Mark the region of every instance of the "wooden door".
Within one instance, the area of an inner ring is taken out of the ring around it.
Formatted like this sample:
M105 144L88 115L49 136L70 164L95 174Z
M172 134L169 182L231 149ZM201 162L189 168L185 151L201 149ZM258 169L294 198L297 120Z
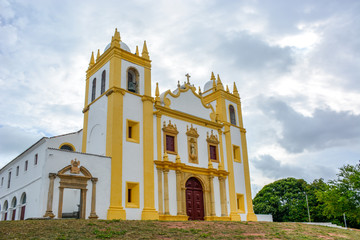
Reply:
M203 196L203 192L201 184L196 178L192 177L186 183L186 205L187 215L189 216L189 220L204 220L204 209Z
M20 220L24 220L25 214L25 206L22 206L21 209Z
M15 220L16 213L16 209L15 209L13 210L12 211L12 219L10 220Z

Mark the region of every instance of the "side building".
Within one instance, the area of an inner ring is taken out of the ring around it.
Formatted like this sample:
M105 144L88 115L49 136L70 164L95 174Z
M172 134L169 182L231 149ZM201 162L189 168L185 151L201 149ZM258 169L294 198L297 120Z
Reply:
M235 82L231 93L228 86L224 87L219 76L211 75L210 80L206 82L202 91L190 83L190 75L186 75L186 81L176 86L174 90L168 90L160 95L158 82L152 97L151 62L145 41L140 55L137 46L134 54L121 39L119 33L116 29L114 36L101 55L99 49L96 58L92 53L86 75L86 80L83 129L75 133L40 140L0 170L0 211L2 220L14 220L35 217L63 218L68 217L114 219L207 220L256 221L257 217L253 212L245 130L243 126L240 97ZM28 170L24 171L25 163Z

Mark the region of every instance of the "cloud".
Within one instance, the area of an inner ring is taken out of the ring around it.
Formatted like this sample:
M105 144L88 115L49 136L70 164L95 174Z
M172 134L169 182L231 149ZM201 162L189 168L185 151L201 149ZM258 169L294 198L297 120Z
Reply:
M282 100L271 97L269 98L261 98L259 105L264 114L277 120L281 125L281 136L278 136L278 143L290 153L300 153L306 150L311 151L315 151L328 148L355 144L360 142L360 115L356 115L349 111L341 111L337 112L328 108L324 109L316 109L311 116L306 116L296 111Z

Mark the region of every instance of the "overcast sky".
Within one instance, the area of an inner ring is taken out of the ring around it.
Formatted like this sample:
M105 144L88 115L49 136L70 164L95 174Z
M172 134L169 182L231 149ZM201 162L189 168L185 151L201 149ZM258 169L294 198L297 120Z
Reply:
M26 0L20 1L0 0L0 168L43 136L53 136L82 129L85 76L91 54L99 49L101 53L110 41L116 27L119 31L122 39L130 48L132 52L146 40L152 63L153 92L155 82L159 82L160 90L175 89L179 80L184 81L186 72L190 73L192 83L202 87L210 78L211 71L220 76L224 84L228 84L231 90L235 80L242 100L244 125L247 130L247 137L253 195L266 184L285 177L303 178L308 182L318 178L335 179L338 168L346 164L357 164L360 156L360 1L303 0L223 1L142 1L75 1Z

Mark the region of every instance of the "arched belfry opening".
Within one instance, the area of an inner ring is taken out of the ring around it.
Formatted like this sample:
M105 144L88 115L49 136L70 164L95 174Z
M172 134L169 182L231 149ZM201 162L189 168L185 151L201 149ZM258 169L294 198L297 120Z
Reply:
M131 92L138 93L139 95L139 74L137 70L135 68L131 67L127 69L127 90Z
M47 210L44 217L55 217L52 211L52 207L54 186L54 180L56 177L60 177L59 186L59 192L58 213L57 218L63 218L67 217L85 219L86 217L86 211L87 207L86 204L88 185L89 179L92 183L91 210L89 218L98 218L95 210L96 202L96 184L98 179L93 177L91 173L83 166L80 166L80 161L75 160L71 160L71 165L69 165L60 170L57 174L53 173L49 173L49 179L50 179L48 195ZM69 212L64 213L63 210L67 200L64 196L64 190L72 190L74 191L66 193L70 198L72 193L76 199L79 195L78 207L78 211L73 211L71 217Z
M189 220L204 220L204 204L203 189L202 185L198 179L194 177L190 177L187 181L185 185L186 191L186 212L189 217Z

